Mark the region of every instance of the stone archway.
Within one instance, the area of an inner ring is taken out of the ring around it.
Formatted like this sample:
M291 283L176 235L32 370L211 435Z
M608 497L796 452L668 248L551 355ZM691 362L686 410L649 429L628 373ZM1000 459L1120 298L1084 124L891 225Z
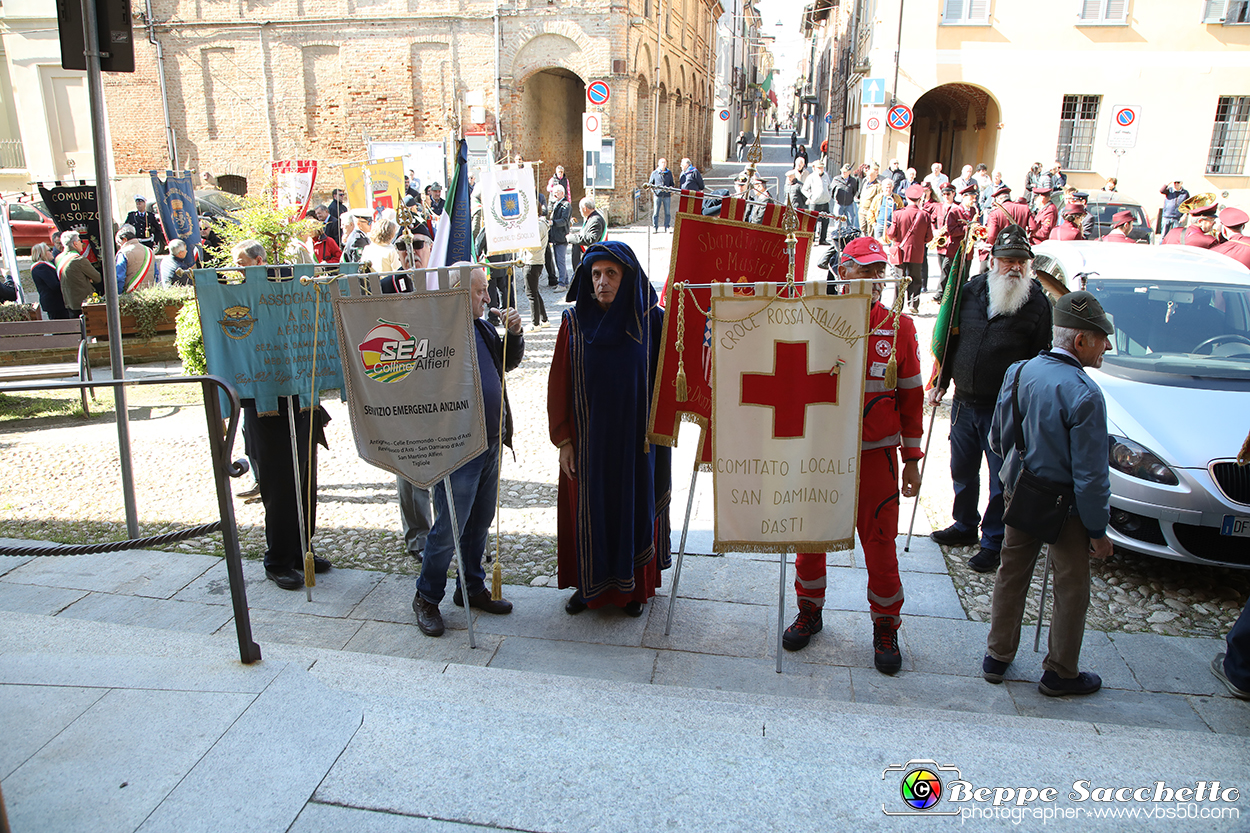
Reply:
M551 175L557 165L564 165L570 184L570 200L574 203L584 195L584 168L581 133L581 116L584 111L585 84L582 78L562 67L548 67L531 73L521 84L518 132L522 146L532 158L543 160L541 188L545 188L545 177Z
M965 83L947 83L931 89L918 99L913 108L914 113L909 154L909 165L925 172L933 162L941 162L944 172L954 178L964 164L976 165L983 162L992 170L995 166L1000 108L992 95L982 87Z

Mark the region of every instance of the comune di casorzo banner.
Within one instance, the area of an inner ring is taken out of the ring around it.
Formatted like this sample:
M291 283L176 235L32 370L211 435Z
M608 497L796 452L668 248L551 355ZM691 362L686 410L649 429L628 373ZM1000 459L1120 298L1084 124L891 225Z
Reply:
M470 301L467 288L414 293L333 299L343 354L348 408L358 452L365 461L427 488L486 449L487 444Z
M825 296L823 281L801 285L802 297L778 297L776 284L754 284L754 295L741 296L742 286L714 285L712 294L713 398L712 432L716 551L800 552L850 549L854 543L865 364L865 343L870 298L865 295Z

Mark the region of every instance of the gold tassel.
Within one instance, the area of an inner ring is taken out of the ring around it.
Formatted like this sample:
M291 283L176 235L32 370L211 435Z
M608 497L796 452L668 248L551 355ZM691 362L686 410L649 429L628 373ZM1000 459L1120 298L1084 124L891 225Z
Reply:
M884 375L884 384L887 389L895 389L897 385L897 363L893 351L887 363Z
M678 360L678 368L674 383L676 402L686 402L688 398L688 387L684 364L685 334L685 285L679 282L674 285L673 291L677 293L677 318L676 349Z
M304 582L306 587L310 588L316 586L315 573L315 566L313 558L313 553L310 548L304 555Z
M679 359L679 365L675 380L676 396L676 401L681 402L686 402L688 397L687 377L684 367L684 360Z
M492 600L498 601L502 599L502 574L500 562L498 557L496 557L493 569L492 576L491 594Z

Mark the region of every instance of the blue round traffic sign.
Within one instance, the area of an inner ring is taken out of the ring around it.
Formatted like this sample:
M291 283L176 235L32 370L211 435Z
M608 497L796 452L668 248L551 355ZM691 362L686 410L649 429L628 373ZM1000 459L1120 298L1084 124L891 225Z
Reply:
M610 97L610 89L606 83L602 81L593 81L587 88L586 94L588 99L592 104L601 105L607 102Z
M1116 120L1119 125L1125 127L1129 127L1135 120L1136 114L1133 109L1125 107L1120 109L1116 114Z
M723 109L719 111L719 116L720 120L724 121L728 121L730 118L730 111L727 109Z
M824 119L824 120L826 124L831 124L833 119L833 117L831 113L826 115Z
M896 130L902 130L907 128L911 124L913 117L912 111L907 105L899 104L892 107L887 114L887 120L890 126Z

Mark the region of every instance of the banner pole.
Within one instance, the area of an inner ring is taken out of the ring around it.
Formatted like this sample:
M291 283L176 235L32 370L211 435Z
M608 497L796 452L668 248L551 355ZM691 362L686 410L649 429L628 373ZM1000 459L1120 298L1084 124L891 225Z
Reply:
M904 549L904 552L909 552L910 543L912 538L915 521L928 460L929 447L932 437L932 433L936 418L938 406L934 405L931 414L930 424L926 436L925 445L920 470L920 482L918 486Z
M288 425L289 429L295 498L301 545L301 554L309 552L308 532L305 522L305 510L300 488L300 467L298 454L296 429L294 413L296 405L294 396L286 396L288 407ZM309 565L305 564L305 580L306 602L312 602L311 582L315 582L315 577L310 579L307 573Z
M776 664L776 673L782 673L783 642L785 600L787 587L786 576L786 552L782 551L779 555L780 572L777 623Z
M688 530L699 469L698 452L696 453L693 463L686 510L680 539L678 556L675 568L664 635L668 636L671 630L685 550ZM701 428L697 448L701 450L703 446L705 429Z
M449 474L443 480L452 532L453 543L456 560L458 576L466 613L469 647L476 648L473 622L472 608L470 604L467 581L460 541L460 527L457 521L454 494Z

